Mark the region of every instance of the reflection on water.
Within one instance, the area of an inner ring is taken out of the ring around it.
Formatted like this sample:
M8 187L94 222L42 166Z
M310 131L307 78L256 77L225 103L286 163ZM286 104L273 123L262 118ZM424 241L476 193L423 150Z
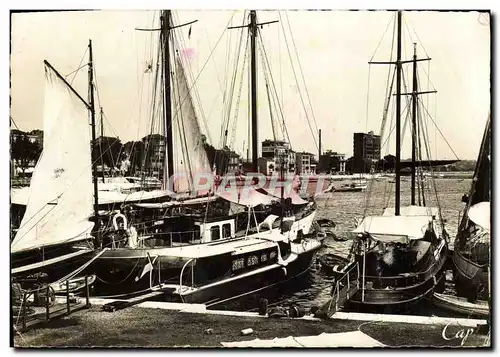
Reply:
M318 208L317 218L327 218L333 220L337 225L335 231L338 237L345 237L355 226L355 222L365 214L381 214L384 208L394 206L394 185L386 181L372 181L368 189L364 192L347 192L326 194L317 198ZM241 311L256 311L260 297L268 299L270 305L285 305L296 304L301 307L308 308L321 305L328 300L332 282L332 278L323 272L317 264L313 264L309 272L300 278L289 283L261 291L243 298L220 305L214 308ZM442 215L446 222L446 226L451 238L451 247L458 228L459 213L463 206L461 199L462 195L469 190L471 179L436 179L436 189L439 194L438 200L442 210ZM324 247L318 252L318 256L331 253L347 257L352 241L338 242L330 239L325 241ZM401 205L409 205L411 201L410 192L410 183L403 181L401 185ZM447 316L446 312L438 310L429 303L419 308L421 314L430 316L431 315ZM437 206L437 201L430 180L427 184L426 206ZM445 293L450 294L454 293L453 283L447 283Z

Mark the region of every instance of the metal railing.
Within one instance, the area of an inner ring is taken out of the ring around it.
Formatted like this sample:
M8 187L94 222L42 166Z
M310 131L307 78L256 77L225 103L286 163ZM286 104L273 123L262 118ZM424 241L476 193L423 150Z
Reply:
M182 280L184 273L185 268L191 263L194 261L196 261L196 258L192 258L186 262L181 270L180 276L179 279L179 295L182 301L184 302L183 295L183 284ZM194 264L192 264L191 267L191 288L194 287Z
M335 301L335 311L337 311L339 306L339 302L341 289L346 288L346 299L349 300L350 298L349 293L351 289L351 283L355 283L358 289L361 287L359 279L360 274L360 270L359 263L355 262L338 280L337 278L331 292L332 298L328 307L329 316L331 309L332 305ZM356 276L352 280L351 275L356 270Z
M83 308L88 308L91 306L90 301L90 286L88 282L88 276L85 276L85 302L83 305L76 299L74 299L72 309L72 301L74 297L70 292L70 280L65 280L66 289L64 294L65 298L65 303L57 303L57 295L54 289L49 283L32 289L24 290L20 289L22 296L17 316L13 316L14 320L14 326L17 331L22 331L37 324L48 321L52 318L61 316L68 315ZM30 313L32 307L37 307L42 308L37 312ZM16 306L16 300L14 297L12 309ZM31 297L33 297L33 303L28 302Z

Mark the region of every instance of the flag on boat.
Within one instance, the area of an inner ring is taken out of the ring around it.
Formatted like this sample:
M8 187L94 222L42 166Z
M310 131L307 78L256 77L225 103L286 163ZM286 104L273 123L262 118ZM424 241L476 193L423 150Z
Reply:
M140 276L136 277L135 280L136 282L143 278L144 275L153 270L153 265L155 262L158 256L156 256L151 262L151 258L149 254L149 253L147 254L148 260L148 264L145 265L142 272Z

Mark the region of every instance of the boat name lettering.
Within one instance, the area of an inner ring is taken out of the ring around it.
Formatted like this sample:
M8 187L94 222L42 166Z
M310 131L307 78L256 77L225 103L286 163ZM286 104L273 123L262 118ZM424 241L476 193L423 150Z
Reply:
M463 329L459 329L454 335L453 332L448 331L449 325L450 327L451 322L446 325L442 331L442 337L444 340L448 340L461 339L461 346L463 346L466 340L469 336L473 334L474 330L473 328Z
M253 255L252 255L247 258L247 266L253 266L259 264L259 258L257 256Z
M164 223L164 220L158 220L160 221L156 221L155 220L154 225L160 225Z
M244 268L245 266L244 258L239 258L241 259L237 259L232 262L232 269L234 270L238 270Z

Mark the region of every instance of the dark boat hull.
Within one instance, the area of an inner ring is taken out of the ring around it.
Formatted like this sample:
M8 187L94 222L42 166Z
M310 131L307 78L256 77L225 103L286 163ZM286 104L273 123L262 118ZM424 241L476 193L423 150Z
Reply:
M124 259L110 259L106 261L98 258L94 267L97 277L94 289L94 295L106 298L128 298L154 290L164 290L164 300L178 302L203 303L218 301L243 294L251 293L292 279L308 271L320 246L315 249L302 253L293 261L284 268L278 264L275 259L259 265L252 269L245 269L239 273L230 272L232 261L236 258L228 254L215 257L211 257L204 261L200 259L192 270L187 258L182 259L167 257L161 257L161 270L154 269L137 281L149 259L147 256L136 260ZM176 290L181 282L187 286L191 285L194 278L196 289L191 292L180 295ZM160 287L159 281L163 282Z
M11 282L17 284L24 290L39 291L40 288L50 285L53 293L59 293L66 294L68 286L70 293L77 294L85 293L86 289L90 290L95 280L95 276L85 276L85 273L80 272L80 268L89 262L95 255L95 251L91 250L80 250L67 248L63 251L60 257L50 258L47 260L40 260L38 254L34 253L30 256L23 255L19 262L14 255L12 260L11 271ZM75 252L79 255L72 256Z
M430 298L435 291L440 291L444 289L446 267L445 265L448 253L447 245L444 245L440 253L439 258L424 275L422 280L395 288L384 288L374 289L376 288L365 289L364 296L361 289L357 291L354 295L345 305L345 310L356 311L385 312L384 313L406 312L410 311L419 303L423 300ZM359 282L362 283L362 277Z
M453 253L453 269L456 293L460 297L466 297L472 302L478 299L484 300L488 300L488 265L479 265L469 260L459 251L455 250Z
M181 301L189 303L204 303L211 302L211 306L215 307L227 301L234 299L273 287L279 284L288 283L301 276L307 273L314 261L317 250L302 254L293 262L286 267L286 273L284 267L278 266L268 271L240 278L230 282L225 283L223 282L219 285L205 288L185 297L180 300L177 296L170 300L167 292L166 296L167 300L175 301Z
M95 256L96 252L91 249L83 249L80 247L68 245L69 246L58 246L50 249L46 247L44 251L34 250L35 251L12 254L11 259L11 276L14 281L26 279L38 274L42 274L46 275L46 282L51 283L56 281L75 271L86 263Z
M350 188L337 188L332 191L335 192L360 192L364 190L364 188L362 187L352 187L354 188L348 187Z

